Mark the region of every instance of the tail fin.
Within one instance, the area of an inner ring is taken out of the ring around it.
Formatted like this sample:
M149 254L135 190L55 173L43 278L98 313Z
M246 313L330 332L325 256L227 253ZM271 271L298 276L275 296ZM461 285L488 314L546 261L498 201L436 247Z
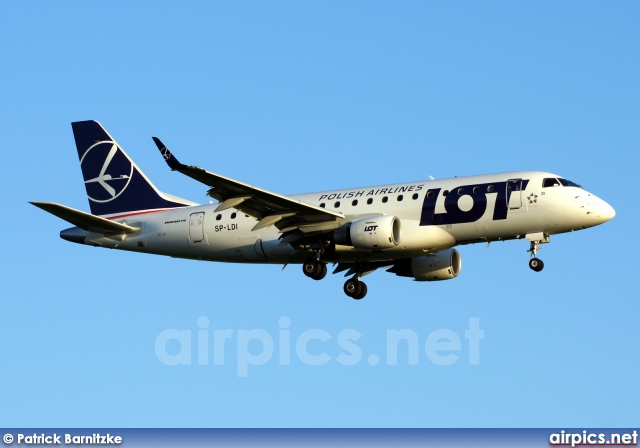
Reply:
M125 213L158 211L192 205L196 203L168 195L159 191L100 124L95 121L72 122L72 126L91 211L93 215L113 215Z

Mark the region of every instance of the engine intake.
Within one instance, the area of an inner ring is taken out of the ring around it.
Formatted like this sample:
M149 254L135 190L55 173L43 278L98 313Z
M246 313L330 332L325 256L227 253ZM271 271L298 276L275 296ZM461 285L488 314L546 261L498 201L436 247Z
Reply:
M372 217L360 219L346 224L336 229L334 235L336 244L348 246L352 246L357 249L370 250L391 248L397 246L400 242L402 232L401 221L397 217L389 215Z
M452 279L458 276L461 270L462 265L461 256L457 250L452 248L435 253L413 258L400 260L396 261L393 267L387 271L394 273L399 276L412 277L417 281L435 281Z

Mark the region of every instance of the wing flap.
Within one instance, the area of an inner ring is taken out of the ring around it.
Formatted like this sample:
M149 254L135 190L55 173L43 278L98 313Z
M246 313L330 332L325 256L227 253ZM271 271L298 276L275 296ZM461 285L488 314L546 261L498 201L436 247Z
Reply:
M124 224L116 222L55 203L49 202L29 202L32 204L82 229L99 233L108 234L125 234L134 233L140 231L140 227L134 227Z

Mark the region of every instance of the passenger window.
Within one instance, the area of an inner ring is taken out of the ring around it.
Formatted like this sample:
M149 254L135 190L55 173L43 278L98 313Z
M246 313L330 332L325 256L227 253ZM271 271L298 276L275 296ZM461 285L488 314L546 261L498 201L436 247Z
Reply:
M325 203L321 203L319 206L322 208L325 208Z
M399 195L397 198L398 201L402 201L403 199L403 195Z
M216 220L221 220L222 216L223 215L219 214L216 216Z
M432 191L428 191L427 196L428 198L432 198L434 194Z
M340 201L336 201L338 202L335 202L334 207L335 208L339 208L340 206Z
M417 193L415 193L412 195L412 199L414 200L417 200L419 196Z
M493 185L489 185L487 188L487 192L490 193L494 192L494 187Z
M234 213L236 212L232 213L230 217L232 218L230 219L235 219L236 217L236 213Z
M545 178L543 181L543 188L552 187L556 187L560 186L560 185L559 181L555 178Z
M382 202L385 203L388 201L388 197L386 196L385 195L382 199Z
M473 192L474 194L478 194L480 190L479 187L478 188L477 186L473 188Z
M352 206L357 206L358 202L358 200L353 200L352 202Z
M444 190L443 195L443 197L446 197L447 196L449 192L448 190Z
M459 188L458 191L458 195L460 196L464 194L464 188Z
M369 198L367 201L367 205L368 203L369 205L373 203L373 198Z

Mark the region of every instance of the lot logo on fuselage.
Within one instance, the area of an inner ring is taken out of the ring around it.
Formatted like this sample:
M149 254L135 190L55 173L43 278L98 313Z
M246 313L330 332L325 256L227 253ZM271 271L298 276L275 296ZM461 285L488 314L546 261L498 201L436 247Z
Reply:
M133 174L133 164L124 153L120 151L116 143L112 141L100 141L89 147L82 157L80 162L88 196L91 201L102 203L113 200L123 193L129 184Z
M436 204L440 195L445 195L441 188L428 189L423 204L420 221L420 226L469 223L477 221L485 214L488 204L487 195L492 194L496 196L492 220L506 220L509 208L518 208L516 198L511 202L512 195L519 195L525 190L529 180L516 179L503 182L497 182L481 184L463 185L447 191L444 202L445 213L435 213Z

